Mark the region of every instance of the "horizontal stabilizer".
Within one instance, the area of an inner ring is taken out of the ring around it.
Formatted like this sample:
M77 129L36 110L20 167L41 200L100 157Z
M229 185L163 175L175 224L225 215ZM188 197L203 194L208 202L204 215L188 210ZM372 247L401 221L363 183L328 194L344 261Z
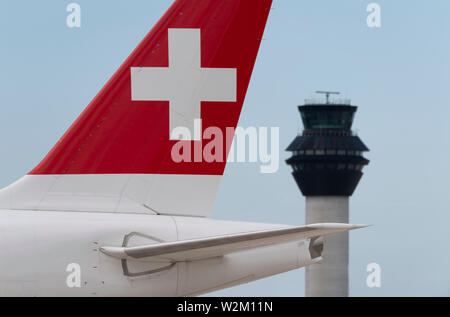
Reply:
M109 247L105 246L100 249L104 254L121 259L161 262L180 262L197 260L221 256L231 253L267 246L297 241L309 238L357 229L367 227L364 225L357 225L333 223L326 223L322 224L313 224L304 226L292 227L287 227L276 229L250 232L188 240L163 243L131 247Z

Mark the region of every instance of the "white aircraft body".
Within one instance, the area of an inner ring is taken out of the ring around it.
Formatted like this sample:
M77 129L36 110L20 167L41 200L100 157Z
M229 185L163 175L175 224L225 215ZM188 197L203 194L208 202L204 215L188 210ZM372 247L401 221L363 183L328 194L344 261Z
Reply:
M211 126L225 132L227 127L236 128L271 5L271 0L177 0L128 58L43 160L29 174L0 191L0 296L193 296L245 283L319 262L323 247L322 236L362 227L348 224L322 224L295 226L220 221L209 219L230 146L216 147L215 155L220 153L224 159L198 160L188 150L190 145L204 149L211 145L205 136ZM180 149L179 155L193 160L175 161L172 153ZM196 123L201 121L201 136L195 135ZM193 132L184 134L181 138L178 132Z

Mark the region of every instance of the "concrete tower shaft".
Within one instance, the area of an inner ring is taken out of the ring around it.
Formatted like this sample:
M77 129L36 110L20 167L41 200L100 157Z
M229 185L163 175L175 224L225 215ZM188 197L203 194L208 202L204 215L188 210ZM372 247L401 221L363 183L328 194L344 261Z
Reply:
M349 254L349 236L348 232L344 232L324 237L324 246L322 254L323 262L319 264L315 264L306 267L305 280L306 281L305 294L308 297L348 297L349 284L348 274ZM312 196L306 198L306 224L329 222L338 223L349 223L349 197L343 196Z

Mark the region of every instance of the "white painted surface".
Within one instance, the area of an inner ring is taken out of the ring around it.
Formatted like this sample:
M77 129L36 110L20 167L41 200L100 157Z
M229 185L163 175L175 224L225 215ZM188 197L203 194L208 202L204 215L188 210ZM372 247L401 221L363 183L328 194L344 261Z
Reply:
M219 232L230 234L245 231L279 228L279 225L217 221L200 218L192 218L131 214L115 214L83 212L9 211L0 210L0 295L7 296L175 296L196 295L247 282L307 265L312 263L308 249L308 240L268 247L257 248L201 261L181 262L167 269L157 273L135 277L124 276L121 260L99 252L99 247L103 245L122 246L125 236L131 233L140 235L128 241L128 246L133 246L164 241L176 241L183 237L202 238L215 235ZM67 274L66 267L72 263L80 264L81 271L81 288L69 288L66 283ZM135 273L161 267L159 263L135 262L126 264Z
M132 101L170 101L169 130L172 139L172 132L175 128L182 127L188 128L194 136L194 119L201 119L201 101L235 102L237 93L237 69L227 68L201 68L201 38L200 29L177 29L168 29L169 45L169 67L131 67Z
M221 176L215 175L169 175L159 174L155 175L145 174L88 174L84 175L28 175L0 191L0 209L27 210L84 211L132 213L202 216L207 216L211 214L220 182Z

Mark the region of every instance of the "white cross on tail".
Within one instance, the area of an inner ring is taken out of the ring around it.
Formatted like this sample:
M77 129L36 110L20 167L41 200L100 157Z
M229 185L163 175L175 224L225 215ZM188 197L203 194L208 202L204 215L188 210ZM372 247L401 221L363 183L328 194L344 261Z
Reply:
M169 47L169 67L131 67L131 77L132 101L170 101L169 124L169 132L171 140L173 128L184 127L190 130L191 136L196 135L198 138L198 133L194 133L194 121L201 118L201 101L236 102L237 80L237 69L227 68L201 68L201 42L200 29L168 29ZM181 138L173 138L177 141Z

